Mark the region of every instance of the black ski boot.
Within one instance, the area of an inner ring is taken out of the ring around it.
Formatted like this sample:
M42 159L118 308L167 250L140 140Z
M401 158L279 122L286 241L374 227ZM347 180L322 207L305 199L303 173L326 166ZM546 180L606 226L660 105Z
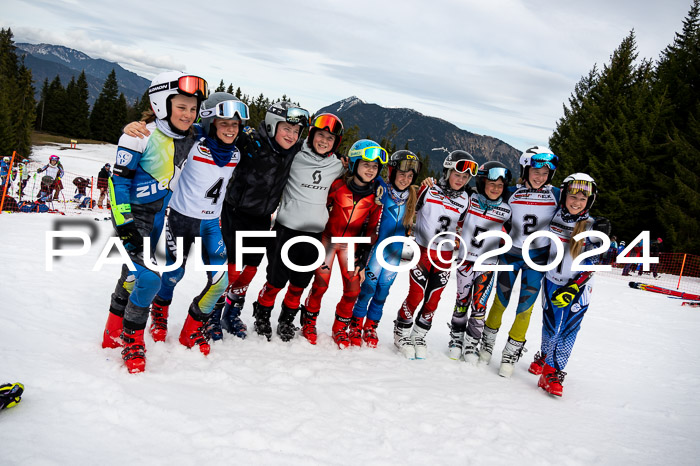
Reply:
M253 315L255 319L254 326L255 331L260 335L266 337L269 342L272 336L272 330L270 320L271 312L273 308L270 306L262 306L257 301L253 303Z
M293 322L299 309L292 309L283 304L282 305L282 309L278 321L277 334L282 340L286 342L291 340L295 337L297 329L293 323Z

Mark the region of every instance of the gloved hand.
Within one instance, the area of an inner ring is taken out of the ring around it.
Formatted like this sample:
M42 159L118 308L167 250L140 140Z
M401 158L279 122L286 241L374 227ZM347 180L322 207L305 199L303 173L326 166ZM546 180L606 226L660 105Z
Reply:
M254 132L253 128L247 126L242 129L237 138L235 144L241 153L242 156L247 156L252 157L256 155L258 150L260 146L259 142L255 139Z
M141 234L138 230L133 220L129 221L116 227L117 233L119 237L122 241L126 250L129 251L138 251L142 249L143 245L143 238Z
M569 282L564 286L556 290L552 295L551 302L557 307L565 307L569 305L579 291L579 286L573 282Z
M0 385L0 410L7 408L13 407L21 401L21 396L23 393L24 388L23 384L19 383L15 383L11 384L9 383Z
M593 229L599 231L603 233L607 236L609 236L611 231L611 224L610 220L604 217L596 217L593 225Z

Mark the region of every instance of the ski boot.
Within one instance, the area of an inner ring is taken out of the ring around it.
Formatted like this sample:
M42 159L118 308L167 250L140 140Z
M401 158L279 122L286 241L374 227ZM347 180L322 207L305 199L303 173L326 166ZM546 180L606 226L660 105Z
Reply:
M479 353L477 347L479 343L479 339L472 337L467 333L465 335L463 349L463 358L465 362L475 365L479 362Z
M499 371L499 375L506 378L510 378L514 370L514 365L519 359L524 349L525 342L516 341L509 337L506 345L502 353L502 359Z
M146 352L144 338L144 330L136 330L124 328L121 336L123 343L122 357L124 361L129 373L137 373L145 371L146 360L145 355Z
M414 324L410 337L415 349L415 359L426 359L427 355L427 342L425 341L425 337L428 331L428 329L421 328L418 324Z
M123 316L119 316L113 313L111 308L110 310L104 331L103 336L102 348L117 348L122 346L121 334L123 330Z
M271 306L262 306L257 301L253 303L253 315L255 319L254 328L257 334L266 337L269 342L272 336L272 331L270 319L272 308Z
M542 353L538 351L535 356L534 361L530 365L528 371L535 375L541 375L543 371L543 368L545 364L546 354L542 354Z
M18 404L21 400L21 396L24 390L24 385L20 383L8 383L0 385L0 410L13 407Z
M222 328L227 332L234 335L239 338L245 339L247 335L247 325L241 320L240 316L244 305L245 299L243 296L237 296L231 300L226 295L226 303L223 310L222 317Z
M282 305L282 310L278 319L277 334L281 340L286 342L290 341L295 337L297 328L295 326L293 322L299 309L292 309L283 304Z
M363 331L363 339L366 345L371 348L376 348L378 344L377 329L379 321L374 320L366 319L364 324Z
M346 348L350 345L350 340L348 336L348 325L351 319L347 318L341 317L336 314L334 322L332 328L332 336L334 341L340 350Z
M222 295L217 301L210 316L206 326L206 330L209 336L212 341L219 341L223 339L223 334L221 320L222 311L225 304L225 299Z
M564 371L557 370L545 363L542 369L542 372L538 381L538 386L543 389L549 394L562 397L563 393L563 381L566 374Z
M309 312L303 305L300 307L301 311L300 319L302 328L302 336L307 339L310 344L315 345L317 341L316 321L319 313L315 313Z
M453 360L458 360L461 358L463 350L463 346L465 331L458 331L452 326L449 327L451 328L450 335L450 340L448 344L449 352L449 358Z
M494 344L495 344L498 329L493 329L487 326L484 326L479 351L479 362L489 364L493 351Z
M362 336L363 318L356 317L352 317L349 325L349 329L348 336L351 346L362 347Z
M180 343L190 349L197 345L199 346L199 349L202 354L207 355L210 353L210 346L207 340L207 336L205 328L206 323L197 321L188 312L188 315L181 331L179 339Z
M164 342L167 335L167 322L169 310L169 306L172 300L164 300L157 295L152 302L150 313L151 315L151 323L149 330L155 342Z
M411 339L411 330L413 326L413 322L402 322L397 319L393 322L395 323L394 330L394 343L400 353L408 359L416 359L416 354L415 347Z

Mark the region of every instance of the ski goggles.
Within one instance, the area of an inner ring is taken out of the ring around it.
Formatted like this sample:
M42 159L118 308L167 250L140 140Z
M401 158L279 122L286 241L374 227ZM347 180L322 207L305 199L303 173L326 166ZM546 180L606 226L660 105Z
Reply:
M322 114L315 117L312 122L311 126L324 130L328 131L332 134L336 136L342 136L343 132L343 127L342 123L339 118L334 115L330 114Z
M463 159L452 163L448 163L449 166L445 168L453 169L458 172L463 174L469 172L474 177L478 172L479 167L478 163L472 160Z
M163 91L177 89L181 93L187 95L198 96L203 99L207 98L209 94L209 90L207 82L202 78L195 76L181 76L178 80L156 85L149 88L148 95Z
M592 182L583 180L575 180L568 183L566 193L573 195L580 193L584 194L586 197L590 197L594 191L594 186Z
M530 161L530 166L534 168L542 168L546 167L552 170L556 170L558 165L559 159L555 154L547 153L539 153L531 156Z
M366 161L378 161L382 164L386 164L388 159L388 154L386 150L379 146L371 146L360 149L350 150L348 156L351 157L360 157Z
M412 171L416 174L420 172L421 166L421 162L416 159L411 159L407 160L402 160L398 163L396 167L398 170L403 172Z
M226 101L220 102L214 107L207 109L200 109L200 118L211 118L232 119L237 117L241 120L249 120L249 108L244 102L230 100Z
M308 126L309 118L310 120L309 112L302 108L295 107L291 107L286 110L286 114L285 118L286 122L293 124L300 124L304 126Z
M510 172L507 168L501 167L494 167L487 170L480 170L479 175L487 178L488 180L495 181L501 178L507 182L505 183L509 183L511 176Z

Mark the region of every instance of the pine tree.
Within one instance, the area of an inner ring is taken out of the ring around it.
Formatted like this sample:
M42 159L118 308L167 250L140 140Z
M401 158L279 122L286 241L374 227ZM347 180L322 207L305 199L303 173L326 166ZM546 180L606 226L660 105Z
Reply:
M118 84L116 78L116 74L113 69L105 81L103 88L95 103L90 118L91 135L95 139L116 143L120 134L125 118L125 110L123 115L120 103L118 105L119 97Z
M674 42L663 51L656 69L656 79L654 83L654 91L661 110L660 132L655 139L653 165L651 176L657 200L656 207L657 233L663 238L666 250L700 254L700 186L698 177L700 173L700 74L700 0L694 0L689 12L683 23L682 31L675 36Z
M58 134L62 134L66 131L67 122L64 115L67 105L67 98L66 91L62 84L58 74L50 83L43 106L43 130L49 132Z
M224 92L225 90L225 85L223 79L222 79L219 84L217 88L216 88L214 92Z
M18 60L11 30L2 28L0 32L0 153L4 155L11 154L14 149L22 156L28 156L30 151L30 132L35 120L34 102L31 71L25 67L23 60Z
M74 136L80 138L88 138L90 135L90 126L89 117L90 111L88 99L89 99L89 89L84 69L80 74L76 83L75 101L70 103L73 105L75 114L74 115L75 121L73 122Z
M49 85L48 78L45 78L42 87L40 95L40 101L37 103L36 112L37 117L35 123L35 128L40 131L44 130L43 129L43 118L45 106L46 98L47 98Z

